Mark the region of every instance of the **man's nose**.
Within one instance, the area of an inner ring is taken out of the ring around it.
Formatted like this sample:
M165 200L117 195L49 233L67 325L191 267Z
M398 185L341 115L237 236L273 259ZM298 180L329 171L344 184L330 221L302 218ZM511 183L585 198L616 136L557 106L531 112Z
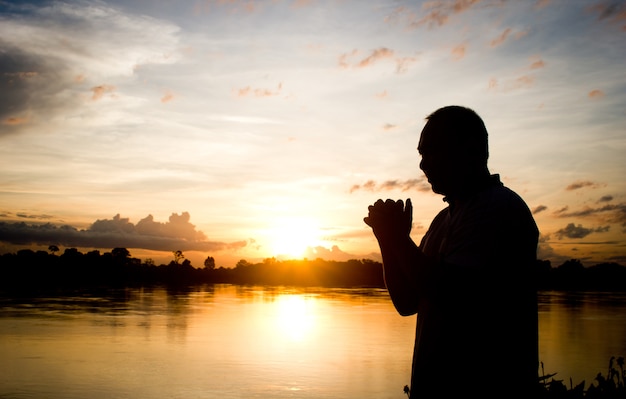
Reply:
M427 166L425 161L424 158L422 158L419 163L419 168L423 171L425 171L425 167Z

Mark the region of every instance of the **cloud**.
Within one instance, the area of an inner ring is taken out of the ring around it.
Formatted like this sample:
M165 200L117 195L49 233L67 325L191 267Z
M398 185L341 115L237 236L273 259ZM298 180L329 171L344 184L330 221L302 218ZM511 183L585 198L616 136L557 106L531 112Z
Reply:
M587 206L577 211L569 211L569 207L565 207L555 212L554 215L561 218L567 217L571 218L576 217L580 217L584 218L589 217L593 217L598 219L605 223L618 223L626 227L626 203L620 203L618 204L608 204L595 208Z
M495 78L491 78L488 84L488 89L494 91L508 92L521 89L533 87L535 79L534 76L528 75L524 75L514 79L506 80L502 83L502 82Z
M601 90L596 89L594 90L593 90L588 93L588 97L592 99L598 99L604 97L605 93Z
M503 44L508 38L512 36L515 39L519 39L527 35L528 31L520 31L518 32L513 34L513 30L510 28L506 28L501 34L490 42L490 46L493 47L497 47Z
M580 189L585 187L596 188L602 187L605 185L603 184L602 184L590 181L584 181L580 180L582 181L577 181L573 183L572 183L565 188L566 191L571 191Z
M345 69L350 68L363 68L370 67L380 61L386 60L393 61L396 65L396 73L400 74L406 72L411 64L417 62L417 57L412 56L396 57L396 54L394 50L385 47L381 47L371 51L371 52L364 57L360 57L361 52L357 49L344 53L339 56L338 63L340 67Z
M175 96L174 95L174 94L168 91L160 98L161 103L167 103L173 100Z
M510 28L506 28L499 36L491 41L490 46L492 47L496 47L500 45L504 42L511 32L513 30Z
M536 56L531 58L530 65L525 66L522 70L524 74L514 78L499 79L495 78L491 78L488 84L488 89L492 91L506 92L533 87L534 86L535 80L535 74L524 73L527 71L535 71L544 68L547 64L539 57Z
M253 13L259 11L261 5L259 1L251 0L202 0L195 3L193 10L195 14L207 14L220 7L227 7L229 12L234 14L241 13ZM301 7L305 5L300 2L296 1L293 6L295 7L299 6Z
M465 57L466 51L466 45L464 44L459 44L452 49L451 52L453 59L458 60L459 60Z
M22 117L7 117L1 121L3 125L14 126L25 124L28 122L28 118Z
M547 6L551 3L551 0L537 0L534 6L534 8L539 9L541 9Z
M305 252L304 257L310 259L315 259L319 258L327 260L340 261L345 261L357 258L356 256L345 252L340 249L337 245L333 245L331 249L321 246L312 247L308 247Z
M91 88L92 93L93 91L92 100L96 101L102 98L105 94L109 94L114 93L116 89L115 86L104 84L102 85L96 86Z
M388 97L388 93L387 90L383 90L385 91L376 94L376 97L382 99L384 99Z
M538 58L534 60L529 67L531 70L544 68L546 65L546 63L540 58Z
M574 223L570 223L564 228L560 229L553 234L560 240L565 237L575 239L583 238L593 233L601 233L609 231L609 226L605 226L594 229L584 227L580 224L576 225Z
M68 247L108 248L123 247L162 251L182 250L209 251L216 251L241 248L247 245L246 240L230 243L208 241L204 233L197 230L194 225L189 222L191 216L186 211L179 215L174 213L170 216L169 221L164 223L155 222L151 214L139 221L136 225L130 222L128 218L122 218L119 214L110 219L96 220L87 230L80 230L68 225L57 226L50 223L42 224L27 224L23 222L9 223L0 221L0 241L6 242L17 245L62 245Z
M238 97L255 97L259 98L266 97L271 97L280 95L282 90L282 83L279 83L276 89L274 90L266 88L253 88L249 86L235 90L235 92Z
M354 185L350 188L350 193L360 190L371 191L382 191L399 190L403 191L416 190L422 192L427 192L431 190L430 186L425 179L421 178L417 179L411 179L403 181L397 180L388 180L379 184L372 180L365 182L367 183Z
M604 195L606 196L603 196L597 201L598 203L603 202L609 202L613 200L613 196L609 195Z
M453 17L467 11L474 6L481 2L481 0L435 0L422 3L421 11L416 11L409 7L397 7L385 20L391 23L402 21L410 29L416 29L424 26L431 29L443 26L450 22Z
M365 58L358 62L357 67L364 67L369 66L378 61L382 59L388 59L393 58L394 51L384 47L382 47L372 51L372 53Z
M48 120L58 114L71 110L76 113L84 103L84 83L91 84L92 99L96 100L112 92L112 85L100 85L102 81L111 82L133 76L140 65L173 63L177 61L176 53L178 26L143 16L123 13L100 2L54 2L36 6L15 2L0 15L0 111L0 120L4 126L13 126L12 131L26 121Z
M539 205L532 210L532 214L537 214L547 209L547 206L543 205Z
M604 1L588 7L589 11L597 14L599 21L607 21L612 24L617 25L621 25L621 30L626 32L626 3L618 0L614 1Z
M380 48L372 50L368 55L361 59L357 61L352 60L360 54L359 50L355 49L350 52L341 54L339 58L339 65L344 68L352 67L361 68L370 66L379 61L383 59L393 59L394 51L385 47L380 47Z
M404 73L408 70L410 65L418 61L417 57L403 57L401 58L396 58L396 73L400 74Z

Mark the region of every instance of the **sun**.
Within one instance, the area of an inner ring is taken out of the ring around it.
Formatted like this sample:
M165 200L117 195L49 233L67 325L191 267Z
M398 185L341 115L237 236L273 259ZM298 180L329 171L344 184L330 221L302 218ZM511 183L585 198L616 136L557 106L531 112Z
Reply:
M293 217L276 220L268 232L268 238L270 249L272 256L279 257L285 257L293 259L298 259L305 256L307 248L319 245L321 240L321 235L320 230L316 223L313 219L302 217Z

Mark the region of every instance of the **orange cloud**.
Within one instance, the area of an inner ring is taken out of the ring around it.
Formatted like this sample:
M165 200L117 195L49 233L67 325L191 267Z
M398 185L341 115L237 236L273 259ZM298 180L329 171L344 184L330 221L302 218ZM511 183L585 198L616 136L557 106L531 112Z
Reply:
M343 68L348 68L350 65L348 61L348 58L358 55L358 51L359 50L355 49L351 51L352 52L341 54L339 57L339 66Z
M596 89L594 90L593 90L588 93L588 97L592 99L598 99L604 97L605 93L601 90Z
M365 67L371 65L377 61L387 58L392 58L394 54L393 50L383 47L373 50L371 54L367 57L363 59L358 63L358 67Z
M237 90L237 97L245 97L249 96L258 97L269 97L276 96L280 94L282 90L282 83L279 83L276 90L274 90L263 88L258 88L254 89L249 86L242 88Z
M542 59L538 59L534 61L533 61L530 66L530 69L539 69L545 67L546 64L545 63Z
M458 60L459 60L465 57L466 51L466 46L465 44L461 44L454 47L451 51L451 53L453 57L453 59Z
M519 89L532 87L534 83L534 76L524 75L515 79L506 81L502 85L497 78L491 78L488 83L488 90L493 91L509 92L510 91Z
M504 30L501 35L491 41L491 47L496 47L502 44L506 39L510 33L511 32L511 28L508 28Z
M422 6L422 9L426 11L426 15L421 18L410 23L410 27L415 28L426 25L430 28L442 26L448 23L451 17L455 15L460 14L468 10L481 1L479 0L455 0L451 1L437 0L425 2Z
M387 59L392 60L396 63L396 73L402 73L406 72L411 64L417 62L417 58L411 56L394 58L395 52L388 48L382 47L371 51L371 53L365 57L359 60L355 60L356 56L361 53L356 49L348 53L340 54L338 63L341 68L347 68L351 67L356 68L362 68L370 66L381 60Z
M169 102L174 99L174 93L173 95L170 91L166 92L164 96L162 97L160 101L163 103L165 103Z
M405 58L400 58L396 59L397 66L396 68L396 72L400 74L406 72L408 69L409 65L413 64L413 63L417 62L417 58L415 57L403 57Z
M513 31L511 28L506 28L499 36L491 41L490 46L492 47L496 47L500 45L506 41L511 35ZM527 35L527 31L521 31L519 32L518 32L513 35L514 39L519 39Z
M108 93L112 93L116 90L115 86L104 84L106 85L101 85L90 88L93 93L92 98L93 101L99 100L103 96Z
M535 3L534 8L539 9L541 9L549 5L551 1L552 0L539 0Z
M24 117L9 117L2 120L2 124L5 125L11 126L15 126L24 124L28 122L28 119Z
M395 61L396 65L396 73L400 74L406 72L411 64L417 61L417 57L402 57L394 58L395 52L388 48L382 47L371 51L371 53L364 58L357 60L354 59L360 54L359 50L355 49L350 52L341 54L338 61L340 68L362 68L370 66L381 60L389 59Z
M515 88L521 88L530 87L534 84L534 80L535 80L533 76L524 75L514 80L514 84Z

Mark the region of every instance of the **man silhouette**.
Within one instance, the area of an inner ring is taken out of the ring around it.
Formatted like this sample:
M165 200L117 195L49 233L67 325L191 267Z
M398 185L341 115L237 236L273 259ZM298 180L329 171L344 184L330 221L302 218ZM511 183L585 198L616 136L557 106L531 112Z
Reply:
M418 150L422 158L420 165L434 192L443 195L448 206L437 215L418 246L411 240L412 200L379 200L368 208L370 212L364 220L372 229L380 247L386 286L396 310L403 316L417 314L417 322L410 391L410 398L533 398L537 388L538 350L537 301L534 271L538 238L538 229L526 204L519 196L501 183L498 175L491 175L487 166L488 152L488 134L482 119L471 109L458 106L449 106L437 110L429 116L421 134Z

